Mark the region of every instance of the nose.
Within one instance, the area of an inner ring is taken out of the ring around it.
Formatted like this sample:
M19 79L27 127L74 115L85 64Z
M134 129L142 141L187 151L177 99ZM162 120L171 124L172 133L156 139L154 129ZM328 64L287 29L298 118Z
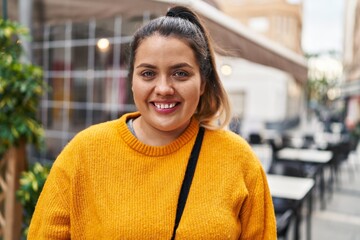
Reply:
M174 94L174 90L171 79L167 78L166 76L162 76L157 80L155 88L155 93L159 95L164 95L164 96L168 95L172 95Z

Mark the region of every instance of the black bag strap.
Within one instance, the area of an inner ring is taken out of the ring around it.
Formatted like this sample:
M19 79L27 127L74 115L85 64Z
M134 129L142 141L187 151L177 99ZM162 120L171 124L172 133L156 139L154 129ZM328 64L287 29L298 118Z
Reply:
M179 197L178 202L175 222L172 235L171 240L175 239L175 236L177 228L180 222L181 217L186 203L189 191L192 181L196 166L199 154L201 147L205 129L202 127L200 127L193 147L191 153L187 166Z

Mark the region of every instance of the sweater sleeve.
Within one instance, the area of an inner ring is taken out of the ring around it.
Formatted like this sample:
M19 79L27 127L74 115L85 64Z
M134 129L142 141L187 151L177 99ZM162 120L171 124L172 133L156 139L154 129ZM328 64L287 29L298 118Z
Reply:
M256 172L251 180L251 183L248 189L249 193L248 197L245 201L241 209L240 215L240 219L242 226L242 233L240 237L241 240L250 239L273 240L277 239L276 230L276 220L275 215L274 208L271 195L269 189L267 180L266 175L263 169L260 167L254 170Z
M70 183L68 175L60 168L54 164L44 186L38 201L30 224L28 236L28 240L37 240L48 239L57 240L70 239L70 225L69 202L71 198L70 193Z

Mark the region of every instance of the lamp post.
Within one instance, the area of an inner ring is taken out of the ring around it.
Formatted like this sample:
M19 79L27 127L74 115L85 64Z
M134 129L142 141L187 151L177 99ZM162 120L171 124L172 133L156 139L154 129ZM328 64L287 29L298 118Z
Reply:
M7 20L7 0L3 0L3 5L2 3L3 7L3 19L6 20Z

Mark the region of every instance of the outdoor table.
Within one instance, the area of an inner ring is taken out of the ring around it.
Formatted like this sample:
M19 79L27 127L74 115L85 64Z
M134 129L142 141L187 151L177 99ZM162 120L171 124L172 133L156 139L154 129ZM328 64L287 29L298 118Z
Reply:
M321 150L313 149L305 149L289 148L285 148L278 151L277 156L278 159L282 159L299 161L312 163L325 164L329 163L332 157L332 152L330 151Z
M325 187L325 181L324 176L323 169L325 165L329 164L333 157L333 153L330 151L321 150L313 149L305 149L289 148L285 148L278 151L276 156L277 160L284 161L295 161L306 164L307 163L314 164L319 166L320 182L320 188L321 208L324 209L325 207L325 199L324 195ZM316 180L315 176L314 177Z
M307 228L306 226L307 234L307 239L311 240L311 225L312 203L312 190L316 182L311 178L306 178L292 177L279 175L267 174L267 178L270 190L272 197L294 200L298 202L295 212L295 223L294 240L300 240L300 229L301 211L300 211L304 201L307 200L308 205L307 218Z

